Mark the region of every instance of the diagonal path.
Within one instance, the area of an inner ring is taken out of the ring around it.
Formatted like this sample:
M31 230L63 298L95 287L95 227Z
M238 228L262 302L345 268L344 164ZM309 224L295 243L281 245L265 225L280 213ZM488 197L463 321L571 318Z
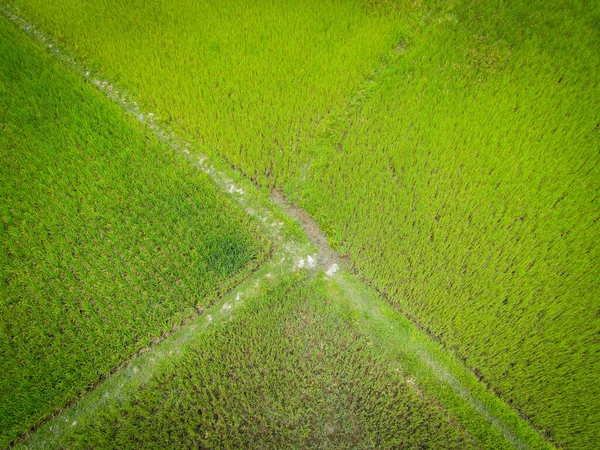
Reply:
M323 271L332 297L341 302L349 302L355 310L357 323L371 338L371 342L402 374L406 382L438 402L468 432L485 448L551 448L534 429L491 392L453 356L393 308L373 289L363 282L346 267L337 253L328 246L327 239L307 213L289 202L281 192L273 191L269 197L240 174L221 161L209 159L150 112L143 111L133 99L97 73L93 73L81 62L60 49L55 42L20 17L11 6L1 8L4 15L32 37L46 46L50 52L95 86L110 99L118 103L162 141L212 178L216 186L233 197L249 215L254 216L262 225L264 232L274 243L274 250L270 261L217 303L161 341L125 362L110 376L69 407L56 413L54 417L19 443L30 448L45 448L59 443L61 435L85 416L92 415L112 398L133 395L140 386L171 361L184 353L188 344L216 325L223 323L257 295L262 284L291 271L307 270L317 276Z

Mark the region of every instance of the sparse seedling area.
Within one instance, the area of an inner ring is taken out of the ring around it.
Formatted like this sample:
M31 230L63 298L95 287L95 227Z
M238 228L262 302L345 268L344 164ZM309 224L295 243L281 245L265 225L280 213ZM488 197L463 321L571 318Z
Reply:
M0 183L2 230L0 321L0 444L36 448L385 448L590 449L600 442L600 245L599 197L600 187L600 6L594 2L388 1L187 1L101 2L13 0L0 20Z

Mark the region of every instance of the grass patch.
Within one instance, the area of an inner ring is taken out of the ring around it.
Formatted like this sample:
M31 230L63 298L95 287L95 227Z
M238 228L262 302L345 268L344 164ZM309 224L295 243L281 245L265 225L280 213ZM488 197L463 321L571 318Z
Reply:
M211 181L177 154L141 132L138 126L92 87L82 83L78 76L66 72L63 66L2 18L0 22L0 148L1 243L0 264L2 284L0 307L0 445L5 445L68 401L135 352L208 305L242 279L264 259L268 244L258 236L258 227L229 200L217 192Z

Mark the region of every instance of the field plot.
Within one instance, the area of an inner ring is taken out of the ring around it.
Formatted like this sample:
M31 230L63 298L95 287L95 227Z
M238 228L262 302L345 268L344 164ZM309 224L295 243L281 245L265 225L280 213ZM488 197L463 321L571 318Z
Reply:
M95 414L79 419L74 426L69 426L54 446L68 448L408 448L476 448L467 435L449 421L443 412L388 366L371 348L367 337L356 329L348 304L332 300L324 286L323 277L310 280L302 273L267 282L256 297L230 320L209 329L180 356L131 396L116 396Z
M67 74L60 64L2 18L0 22L0 184L2 228L0 328L0 442L2 446L95 382L123 359L206 306L247 275L263 258L269 245L257 236L256 226L229 200L217 192L208 178L171 151L145 135L123 113L75 75Z

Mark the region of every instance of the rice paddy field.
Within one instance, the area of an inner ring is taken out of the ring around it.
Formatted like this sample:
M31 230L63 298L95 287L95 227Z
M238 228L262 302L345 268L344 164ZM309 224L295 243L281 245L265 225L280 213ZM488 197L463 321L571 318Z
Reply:
M286 1L61 1L13 0L4 8L0 23L0 188L2 216L0 366L0 446L38 448L598 448L600 439L600 2L560 2L308 0Z

